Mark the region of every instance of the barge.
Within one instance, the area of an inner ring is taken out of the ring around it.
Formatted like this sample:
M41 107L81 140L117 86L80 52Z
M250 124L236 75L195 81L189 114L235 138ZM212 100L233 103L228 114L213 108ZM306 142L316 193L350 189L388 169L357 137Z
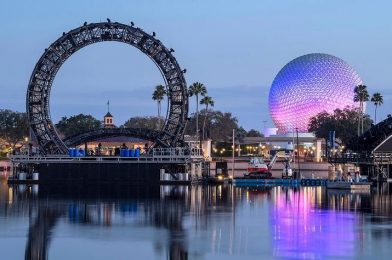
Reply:
M106 183L115 182L145 185L165 183L171 182L183 184L189 182L200 179L204 176L209 176L209 170L208 163L204 159L202 149L173 148L154 148L151 154L138 157L106 156L82 156L74 157L67 155L39 156L17 155L11 156L11 177L8 183L12 184L31 182L42 184L49 183ZM32 176L33 172L39 172L39 179L29 180L28 176ZM174 176L174 178L168 178L168 176Z

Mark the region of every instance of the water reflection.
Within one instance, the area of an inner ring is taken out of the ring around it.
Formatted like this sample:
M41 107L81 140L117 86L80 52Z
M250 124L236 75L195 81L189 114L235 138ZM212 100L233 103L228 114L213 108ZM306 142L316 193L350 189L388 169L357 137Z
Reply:
M62 208L50 207L47 205L39 205L34 217L31 217L31 221L28 233L28 238L25 253L25 259L47 259L52 230L55 226L60 216L64 213Z
M354 256L357 243L361 241L361 232L355 228L362 223L361 215L348 211L332 211L323 209L323 196L321 187L317 188L306 188L299 190L277 190L274 194L272 207L270 213L270 221L274 239L274 255L279 257L290 258L297 258L348 257ZM336 194L327 193L328 198L328 202L334 202Z
M117 186L75 187L46 187L16 186L10 188L3 182L0 187L0 239L7 237L16 225L28 220L25 238L18 238L19 248L25 247L24 259L81 259L83 254L93 254L95 259L105 259L104 248L99 247L101 242L111 242L111 247L105 248L113 259L128 259L131 249L133 257L139 256L148 259L221 259L242 257L289 258L348 258L374 256L382 257L388 252L381 250L376 251L368 244L389 244L392 238L392 221L391 184L384 184L376 188L370 193L356 193L326 190L320 187L295 188L283 187L248 188L235 188L231 186L158 186L145 188ZM75 246L74 241L85 242L82 248ZM2 252L8 252L0 245ZM116 246L124 242L126 246ZM66 255L62 253L69 250Z

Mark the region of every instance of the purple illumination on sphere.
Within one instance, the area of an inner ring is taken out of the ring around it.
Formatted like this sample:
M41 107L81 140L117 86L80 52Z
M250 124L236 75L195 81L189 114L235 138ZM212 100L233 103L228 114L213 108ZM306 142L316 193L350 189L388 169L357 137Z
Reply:
M269 94L269 108L271 116L277 128L279 133L285 133L292 132L296 128L301 132L307 132L310 118L323 111L331 112L338 108L342 109L346 107L357 107L360 105L354 102L354 87L363 83L356 72L344 61L332 55L315 53L301 56L291 61L281 69L273 81Z

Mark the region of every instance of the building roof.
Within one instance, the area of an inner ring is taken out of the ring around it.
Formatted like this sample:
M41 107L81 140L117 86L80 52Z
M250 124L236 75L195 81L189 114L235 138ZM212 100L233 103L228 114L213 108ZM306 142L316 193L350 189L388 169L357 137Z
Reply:
M392 135L391 135L388 137L376 147L373 151L374 152L392 152Z
M96 140L91 142L92 143L124 143L135 142L133 143L140 142L149 142L149 141L138 138L133 137L117 136L116 137L112 137L101 139Z
M111 112L107 112L105 116L103 117L114 117L109 113Z

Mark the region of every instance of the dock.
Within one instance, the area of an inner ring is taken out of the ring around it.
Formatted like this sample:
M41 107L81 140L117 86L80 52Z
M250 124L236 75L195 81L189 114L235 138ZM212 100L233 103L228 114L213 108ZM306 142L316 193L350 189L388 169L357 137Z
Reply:
M326 184L327 189L334 189L353 190L370 190L371 186L371 183L367 182L356 182L338 181L328 181Z

